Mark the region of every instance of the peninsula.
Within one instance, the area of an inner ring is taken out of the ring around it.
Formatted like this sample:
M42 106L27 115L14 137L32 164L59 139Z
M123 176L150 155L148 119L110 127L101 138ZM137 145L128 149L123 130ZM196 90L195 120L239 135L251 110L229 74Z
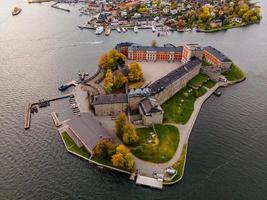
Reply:
M129 42L118 43L114 48L100 57L98 69L94 75L88 78L86 73L79 74L80 80L71 82L67 85L63 85L58 89L63 90L74 85L73 91L67 96L74 114L72 118L62 122L57 118L57 114L53 112L52 117L68 152L87 160L91 163L127 174L138 184L160 189L165 185L173 184L181 180L184 172L189 137L195 121L202 105L211 94L220 95L219 88L245 80L245 74L226 56L218 50L210 46L204 47L197 44L186 44L182 46L176 46L169 43L159 47L154 40L151 47Z
M106 35L110 35L110 30L117 30L119 33L127 31L127 28L133 28L137 34L138 29L150 29L154 32L158 31L158 36L165 35L169 31L177 31L179 32L190 31L194 29L199 32L213 32L238 27L245 26L250 24L259 23L261 19L260 7L249 0L218 0L220 1L208 0L199 1L193 0L148 0L144 1L132 0L128 0L124 1L90 1L87 6L80 8L81 15L85 14L90 16L89 20L84 24L79 26L81 29L85 28L96 29L96 34L101 34L106 30Z

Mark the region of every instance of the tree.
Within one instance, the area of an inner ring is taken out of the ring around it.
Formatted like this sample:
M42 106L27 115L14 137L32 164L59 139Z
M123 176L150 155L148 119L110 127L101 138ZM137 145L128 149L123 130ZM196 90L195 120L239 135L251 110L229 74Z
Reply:
M109 139L103 139L99 141L96 145L93 150L94 155L97 156L106 158L109 157L115 153L116 153L116 147L118 146Z
M104 82L105 91L108 93L110 93L112 90L114 84L113 81L113 75L111 70L109 70L111 69L107 70L105 77Z
M103 55L100 58L98 66L102 69L106 70L105 71L109 69L112 71L115 71L118 67L120 65L124 64L126 59L125 55L124 55L121 53L120 53L114 49Z
M124 165L127 170L132 171L134 168L135 162L133 157L131 153L127 153L125 156L125 161Z
M117 153L113 155L112 156L112 160L111 158L112 164L113 166L121 168L124 168L124 162L125 162L123 154L118 152L119 153Z
M131 145L137 143L139 139L139 136L138 136L134 126L131 122L127 122L124 127L123 129L123 133L122 140L123 138L123 143L127 145Z
M143 72L139 64L140 63L134 62L133 62L129 64L129 76L128 74L129 81L133 82L140 81L143 79Z
M124 112L120 112L117 117L115 124L116 129L116 133L119 138L122 138L123 133L123 129L125 125L127 122L127 118L125 113Z
M115 75L114 80L114 87L117 89L122 88L128 81L127 77L123 75L123 73L121 72L119 72Z
M151 44L152 47L156 47L157 45L157 41L156 40L152 40L151 43Z
M122 153L124 155L128 154L130 151L129 150L125 145L121 144L116 147L116 152Z

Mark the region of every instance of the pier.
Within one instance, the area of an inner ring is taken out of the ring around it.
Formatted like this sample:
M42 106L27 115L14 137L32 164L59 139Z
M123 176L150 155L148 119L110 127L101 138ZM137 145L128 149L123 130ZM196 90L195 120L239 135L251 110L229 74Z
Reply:
M65 8L62 8L56 5L59 4L57 2L51 5L52 8L55 8L63 11L70 12L70 10Z
M62 124L59 120L57 116L57 113L56 112L52 112L51 115L55 125L57 127L61 126Z
M26 105L25 120L24 125L24 129L28 129L30 128L31 118L31 110L33 105L38 105L40 107L39 103L40 103L40 99L39 101L31 103L29 103ZM47 99L41 101L42 102L44 101L49 102L58 100L71 97L72 96L74 95L71 92L70 94L62 95L63 96L54 97ZM42 105L41 106L42 108Z

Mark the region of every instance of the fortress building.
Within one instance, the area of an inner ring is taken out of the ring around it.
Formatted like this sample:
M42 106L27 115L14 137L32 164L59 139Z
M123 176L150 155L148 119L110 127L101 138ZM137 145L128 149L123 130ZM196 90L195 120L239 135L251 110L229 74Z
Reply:
M220 68L224 71L229 69L232 63L230 59L229 59L219 51L214 48L209 46L204 48L197 44L187 44L183 46L176 47L171 44L167 44L161 47L144 46L132 43L125 42L116 45L115 49L126 56L128 60L143 61L151 61L155 62L159 61L176 62L180 63L177 68L170 72L168 74L153 82L145 88L131 89L130 88L126 94L111 94L94 96L92 104L96 115L100 116L105 115L116 115L122 111L130 111L127 113L139 113L140 118L143 122L144 125L148 125L162 123L163 119L163 111L160 105L161 105L173 96L180 90L187 85L188 82L195 76L200 73L202 60L204 59L215 67Z

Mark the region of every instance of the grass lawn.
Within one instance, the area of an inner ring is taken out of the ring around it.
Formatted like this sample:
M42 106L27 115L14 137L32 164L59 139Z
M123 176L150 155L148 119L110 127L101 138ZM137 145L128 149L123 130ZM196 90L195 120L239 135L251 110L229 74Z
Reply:
M208 81L209 77L207 75L201 74L196 75L191 81L190 79L189 85L195 87L201 87L203 83L206 83L204 82Z
M62 132L61 134L64 141L66 145L68 150L81 156L82 157L89 159L91 154L88 152L84 146L80 148L77 146L68 134L67 132Z
M232 64L230 69L231 70L224 73L223 74L229 81L233 81L242 80L245 76L244 72L236 65L234 64Z
M185 124L189 119L194 109L194 103L198 97L199 97L205 94L207 90L206 89L202 87L198 89L190 89L189 87L185 87L177 93L171 98L162 105L162 107L164 111L164 121L167 122L175 123L180 124Z
M183 174L186 158L187 152L187 144L184 144L181 155L180 156L179 160L174 163L172 167L175 169L176 169L177 173L175 176L170 182L174 182L181 178Z
M209 80L202 85L208 88L211 88L217 83L213 82L215 81Z
M159 142L156 144L148 144L147 141L148 141L150 137L150 133L153 132L153 128L143 128L137 129L137 132L140 138L139 142L139 146L136 147L131 149L131 152L137 157L143 160L152 162L157 163L163 163L168 161L172 158L175 153L179 143L179 132L177 128L173 126L169 125L155 125L155 128L158 135Z

